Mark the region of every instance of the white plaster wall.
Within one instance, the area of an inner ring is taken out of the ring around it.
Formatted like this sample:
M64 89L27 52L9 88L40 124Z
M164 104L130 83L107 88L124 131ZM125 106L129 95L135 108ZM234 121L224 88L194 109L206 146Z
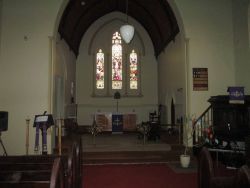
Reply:
M63 91L61 104L58 106L62 106L63 107L59 109L55 109L55 113L56 118L67 118L71 113L71 105L72 107L71 97L75 97L76 89L75 91L76 77L76 57L73 52L68 46L66 42L64 40L58 39L61 37L58 37L56 45L56 52L55 71L54 77L57 78L61 79L63 83ZM71 95L71 83L73 83L73 92ZM54 88L57 88L56 84ZM56 108L57 103L56 105L55 103L55 108Z
M183 42L183 38L180 32L175 39L175 41L172 41L164 51L158 58L159 64L158 63L159 85L159 103L166 105L166 123L171 124L171 105L172 97L175 105L175 115L176 119L182 117L185 113L185 79L186 81L185 72L185 67Z
M188 67L187 72L189 76L188 81L188 86L189 96L188 100L189 106L189 114L194 114L198 116L204 111L209 104L207 100L210 96L214 95L227 94L227 87L235 84L234 48L233 35L232 12L232 2L227 0L222 0L218 1L214 0L209 1L185 0L174 0L182 17L185 30L185 37L189 39L188 52L187 57ZM208 81L209 87L208 91L193 91L192 84L192 68L196 68L203 67L208 68Z
M116 12L107 15L101 18L94 23L92 25L83 37L80 47L79 54L77 61L77 71L76 75L77 85L78 120L79 125L88 125L92 124L92 115L96 112L112 112L116 111L116 100L113 99L113 94L108 97L92 97L93 91L93 69L94 57L92 53L96 52L98 49L98 45L94 42L97 41L104 47L106 51L111 51L111 38L114 31L119 30L119 27L123 24L124 16L123 14ZM141 79L142 97L122 97L119 101L119 112L133 112L137 113L137 123L140 123L142 120L147 121L149 112L157 108L158 100L158 94L157 87L158 89L157 78L157 62L155 57L151 40L143 28L135 20L129 19L134 26L135 26L136 32L133 40L131 46L140 46L140 36L144 44L145 50L145 55L140 52L141 56L141 71L142 75ZM89 45L94 34L96 38L96 40L94 40L90 50L91 54L88 54L89 50ZM107 43L106 38L110 38L110 43ZM102 31L98 33L99 29Z
M250 47L250 4L249 2L248 9L248 33L249 45L249 49Z
M9 128L7 132L3 132L2 137L4 143L7 150L8 154L25 154L25 146L26 124L25 120L28 116L31 120L32 127L34 115L43 113L46 109L50 113L50 74L51 67L50 62L50 53L51 49L49 36L53 35L55 20L60 6L61 0L47 0L39 1L27 0L23 1L15 0L3 0L1 11L1 43L0 50L1 54L0 59L0 110L5 110L9 112ZM35 129L30 126L30 153L33 153L34 147ZM48 150L50 153L51 147L51 137L49 134L48 139Z
M248 23L249 25L248 12L249 0L243 0L239 1L233 0L233 19L234 41L234 45L235 61L236 83L237 86L244 86L245 88L245 93L250 93L250 83L249 79L250 61L250 51L249 38Z
M158 76L159 88L158 86L159 103L166 106L166 111L162 113L164 113L165 118L163 118L164 123L171 124L171 105L172 97L174 102L175 108L175 122L179 118L185 115L186 111L186 86L185 53L185 29L183 23L183 19L181 16L177 6L174 0L168 0L168 4L169 3L175 15L176 20L180 31L173 41L172 40L160 55L159 54L158 61Z

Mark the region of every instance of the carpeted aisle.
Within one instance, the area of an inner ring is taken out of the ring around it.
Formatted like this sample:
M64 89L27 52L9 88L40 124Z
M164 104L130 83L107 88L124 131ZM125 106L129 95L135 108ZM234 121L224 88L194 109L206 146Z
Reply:
M84 165L83 170L83 187L86 188L181 188L185 187L196 188L197 186L197 174L192 172L188 173L177 173L172 170L167 164L137 164L133 165L131 164L127 165L117 164L115 165Z

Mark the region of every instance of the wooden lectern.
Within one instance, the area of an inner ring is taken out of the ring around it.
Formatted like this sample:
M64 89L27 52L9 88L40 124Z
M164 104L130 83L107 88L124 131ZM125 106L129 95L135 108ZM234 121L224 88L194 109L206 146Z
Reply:
M42 134L42 154L46 155L47 153L47 130L50 126L54 125L54 123L53 116L50 114L46 114L46 112L42 115L35 115L33 127L36 127L35 145L35 146L34 150L37 154L39 150L39 129L41 130Z

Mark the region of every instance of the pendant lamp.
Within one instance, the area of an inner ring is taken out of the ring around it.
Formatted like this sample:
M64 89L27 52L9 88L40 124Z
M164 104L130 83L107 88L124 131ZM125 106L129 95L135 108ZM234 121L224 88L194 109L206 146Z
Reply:
M126 0L126 13L127 23L121 26L120 29L121 36L124 41L128 44L132 39L134 35L134 27L128 23L128 0Z

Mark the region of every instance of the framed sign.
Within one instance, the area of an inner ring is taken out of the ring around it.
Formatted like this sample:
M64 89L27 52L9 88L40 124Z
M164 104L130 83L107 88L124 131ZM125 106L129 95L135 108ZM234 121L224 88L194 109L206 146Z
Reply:
M208 89L208 69L206 68L193 68L193 90L196 91L207 91Z

